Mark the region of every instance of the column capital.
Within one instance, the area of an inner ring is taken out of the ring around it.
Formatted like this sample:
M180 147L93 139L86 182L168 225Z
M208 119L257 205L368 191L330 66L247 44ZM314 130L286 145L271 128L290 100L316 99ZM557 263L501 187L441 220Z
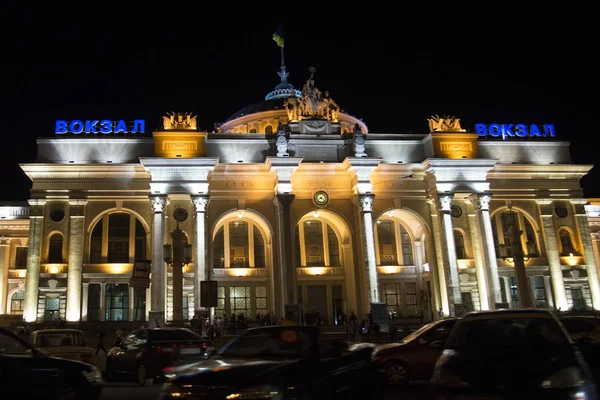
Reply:
M359 194L360 208L362 212L368 213L372 212L373 208L373 203L375 196L375 195L371 193L369 194Z
M161 213L165 212L166 208L167 199L166 196L156 195L150 195L149 198L154 213Z
M439 203L440 211L445 212L451 212L451 204L453 197L453 195L449 194L445 194L440 196L439 197L438 199Z
M595 242L599 242L600 240L600 232L592 232L591 235L593 241Z
M193 203L194 204L196 213L202 213L206 211L206 206L208 205L209 201L209 196L203 195L195 195L191 197L192 204Z
M490 207L491 198L492 196L488 194L472 194L474 195L469 196L469 200L475 205L476 209L483 211L489 211Z
M0 239L0 247L8 247L10 244L11 239L10 238L2 237Z
M273 201L274 205L278 206L289 207L295 198L295 195L291 193L280 193L275 196Z
M82 286L85 288L89 287L90 282L89 284L89 282L84 282L83 281Z

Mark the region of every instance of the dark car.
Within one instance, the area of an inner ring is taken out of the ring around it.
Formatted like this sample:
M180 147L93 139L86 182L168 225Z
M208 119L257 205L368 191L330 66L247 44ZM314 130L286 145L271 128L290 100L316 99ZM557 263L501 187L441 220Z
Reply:
M588 366L557 317L548 310L534 309L513 309L469 313L459 319L451 333L443 353L437 362L432 380L434 390L442 399L467 398L511 399L597 399L596 388Z
M210 357L210 349L214 347L211 341L204 339L192 330L185 328L154 328L135 330L128 335L117 345L110 350L107 356L106 363L105 376L107 381L115 380L119 376L135 374L137 382L143 386L151 383L154 379L161 378L163 369L181 362L189 363Z
M378 347L378 354L385 371L386 382L391 385L406 385L410 381L427 380L431 378L435 364L442 352L447 338L457 319L450 318L428 323L402 339L400 343L385 344Z
M42 399L60 399L75 398L96 399L100 397L103 382L101 372L93 365L82 362L46 356L35 348L31 343L5 328L0 328L0 390L3 398Z
M321 335L317 326L269 326L249 329L228 343L211 359L174 370L176 376L168 380L160 397L164 399L179 398L266 399L298 398L325 399L376 399L381 397L381 369L375 345L368 343L349 345L341 339Z

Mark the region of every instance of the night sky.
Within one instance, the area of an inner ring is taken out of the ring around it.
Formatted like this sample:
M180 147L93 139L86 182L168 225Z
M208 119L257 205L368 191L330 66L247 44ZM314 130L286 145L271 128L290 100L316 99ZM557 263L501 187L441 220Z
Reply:
M3 132L0 163L3 178L0 202L25 201L29 196L30 182L18 165L35 161L37 137L54 137L55 120L146 120L146 135L161 124L161 116L168 111L189 111L198 115L199 128L211 131L215 122L222 121L242 107L260 101L279 81L280 49L271 38L281 20L285 42L285 63L290 73L289 80L299 90L309 74L308 68L314 65L316 87L327 92L347 113L363 119L373 133L427 133L427 118L433 114L450 114L460 118L464 129L474 130L474 123L555 124L557 140L570 141L573 163L594 165L598 160L594 136L598 117L599 71L597 62L600 13L597 6L575 6L573 1L555 8L522 8L523 2L481 2L482 6L459 9L428 3L419 8L396 5L392 8L323 8L317 3L298 3L293 11L275 7L268 11L237 9L239 15L170 3L157 10L112 8L104 3L85 2L85 9L57 9L55 4L21 2L3 9L0 99L0 125ZM600 197L599 166L581 181L586 197Z

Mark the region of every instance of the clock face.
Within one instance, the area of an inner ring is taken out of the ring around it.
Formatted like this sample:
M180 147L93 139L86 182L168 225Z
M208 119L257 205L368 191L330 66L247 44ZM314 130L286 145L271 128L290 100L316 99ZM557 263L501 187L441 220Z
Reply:
M315 202L319 205L323 205L327 204L328 200L328 196L326 192L322 191L318 191L320 192L315 193L314 198Z

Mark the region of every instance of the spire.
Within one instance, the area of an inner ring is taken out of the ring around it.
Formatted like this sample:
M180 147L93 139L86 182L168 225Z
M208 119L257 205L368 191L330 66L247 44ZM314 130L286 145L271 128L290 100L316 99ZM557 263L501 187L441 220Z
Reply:
M292 84L288 83L287 78L289 74L286 70L284 59L284 43L283 30L280 22L279 28L273 35L273 39L277 44L280 48L281 56L281 61L280 72L278 72L281 81L277 86L276 84L275 90L267 94L265 100L280 98L286 98L292 96L300 97L302 95L300 91L294 89Z

